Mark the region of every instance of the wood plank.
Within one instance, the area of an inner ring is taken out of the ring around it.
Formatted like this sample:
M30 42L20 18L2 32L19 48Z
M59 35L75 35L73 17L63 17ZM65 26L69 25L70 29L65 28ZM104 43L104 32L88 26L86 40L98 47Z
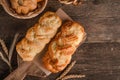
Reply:
M16 32L24 33L22 34L24 35L28 28L35 24L40 16L45 12L49 10L51 11L55 11L60 7L74 20L79 22L84 26L87 33L88 33L88 37L86 43L87 44L84 44L80 47L78 49L73 57L73 60L77 59L77 63L74 67L70 72L69 74L78 73L84 74L88 77L82 80L119 80L120 78L120 32L120 0L102 0L100 1L104 1L97 5L92 4L91 2L77 6L69 5L62 5L56 0L49 0L49 2L44 12L38 16L34 18L26 20L15 19L6 13L0 5L0 38L4 39L7 43L8 48L9 47L13 37ZM8 73L8 68L6 64L0 60L0 64L2 64L0 67L0 80L2 80L9 72ZM51 75L47 78L42 79L34 77L27 76L25 80L54 80L60 73L56 74L53 74ZM13 67L15 63L14 62ZM78 79L73 79L76 80Z
M120 51L120 43L86 43L84 44L80 47L78 49L76 52L77 53L73 55L73 60L77 60L77 62L70 72L67 74L85 74L86 76L86 78L81 79L82 80L119 80L120 78L120 53L119 55ZM42 79L30 76L27 76L25 80L33 80L31 79L40 80L38 79L43 80L55 80L56 77L60 75L61 71L60 73L50 75L48 78ZM71 79L74 80L80 80L80 79Z

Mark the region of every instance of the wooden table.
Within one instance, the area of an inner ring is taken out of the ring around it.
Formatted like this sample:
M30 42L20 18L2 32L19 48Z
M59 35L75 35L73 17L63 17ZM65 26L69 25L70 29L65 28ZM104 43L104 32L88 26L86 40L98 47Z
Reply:
M79 22L84 26L86 31L88 35L86 42L81 46L80 46L76 52L73 56L72 60L77 60L77 62L76 64L69 73L70 74L84 74L87 76L84 78L80 80L120 80L120 0L98 0L101 2L100 3L96 5L90 2L80 5L76 6L70 5L64 5L60 4L57 0L49 0L48 4L44 12L38 16L34 18L26 20L22 20L14 18L6 13L3 9L1 5L0 8L0 38L4 39L7 44L7 47L10 47L13 37L16 32L18 32L24 35L28 28L35 24L41 15L45 12L49 10L51 11L55 11L59 8L61 7L72 19ZM6 76L9 74L7 65L1 60L0 61L0 80L1 80ZM60 73L50 75L48 78L42 79L36 77L28 76L24 79L27 80L55 80L56 77L60 75L61 71ZM15 58L14 56L12 65L13 63L13 65L15 69L17 65L16 62L16 56ZM17 55L15 54L14 54L15 56ZM78 79L73 79L76 80Z

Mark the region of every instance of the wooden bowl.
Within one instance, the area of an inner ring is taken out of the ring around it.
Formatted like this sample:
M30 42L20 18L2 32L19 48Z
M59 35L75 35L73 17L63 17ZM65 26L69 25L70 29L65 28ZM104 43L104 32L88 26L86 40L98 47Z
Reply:
M48 0L43 0L43 1L38 3L38 5L37 9L33 10L35 11L29 12L29 13L25 15L21 14L17 14L13 8L11 6L10 0L0 0L0 3L3 7L6 12L10 15L16 18L23 19L29 19L34 17L40 14L45 8L47 4Z

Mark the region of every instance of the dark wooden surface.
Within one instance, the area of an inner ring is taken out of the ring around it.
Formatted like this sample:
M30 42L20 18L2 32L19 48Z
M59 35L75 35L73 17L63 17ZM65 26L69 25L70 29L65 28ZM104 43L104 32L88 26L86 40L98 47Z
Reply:
M41 15L46 11L50 10L51 11L55 11L59 8L61 7L72 19L79 22L84 26L86 31L88 35L86 42L80 47L78 49L74 55L72 60L77 60L77 62L76 64L70 72L69 74L85 74L86 76L87 77L80 80L120 80L120 0L99 0L98 4L96 4L96 5L90 2L80 5L76 6L70 5L62 5L56 0L49 0L49 2L44 12L43 13L36 17L31 19L26 20L22 20L14 18L10 16L3 10L2 6L0 6L0 38L4 39L7 44L8 48L9 48L12 41L13 37L16 32L18 32L24 35L28 28L35 24ZM0 80L4 79L2 78L8 75L9 73L7 65L1 60L0 61ZM53 74L51 75L47 78L42 79L35 77L28 76L24 79L27 80L55 80L56 77L60 75L60 73L56 73L58 74ZM16 69L16 58L15 57L13 61L13 65ZM73 80L78 80L76 79L75 79Z

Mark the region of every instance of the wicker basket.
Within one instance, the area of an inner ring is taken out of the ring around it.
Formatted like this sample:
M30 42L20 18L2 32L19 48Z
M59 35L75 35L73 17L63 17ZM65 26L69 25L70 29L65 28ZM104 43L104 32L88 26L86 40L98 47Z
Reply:
M26 15L18 14L13 10L15 9L12 9L10 2L10 0L0 0L0 3L3 7L6 12L10 15L16 18L23 19L29 19L34 17L40 14L45 8L48 1L49 0L43 0L42 2L38 3L38 8L31 12L30 12L27 14Z

